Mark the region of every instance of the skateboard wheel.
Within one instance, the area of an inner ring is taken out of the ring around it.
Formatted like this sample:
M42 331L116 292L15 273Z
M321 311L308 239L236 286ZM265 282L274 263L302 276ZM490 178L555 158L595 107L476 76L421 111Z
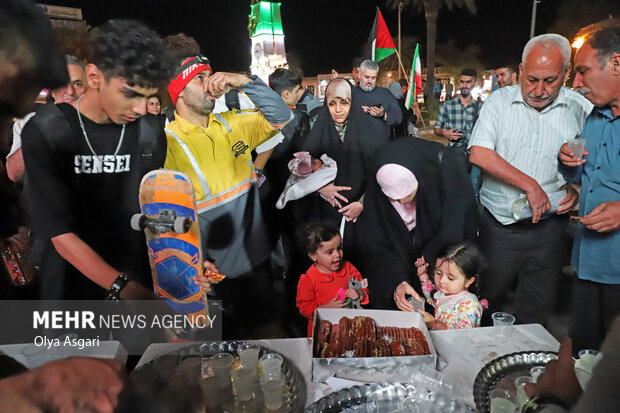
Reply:
M179 233L187 233L190 229L192 224L192 220L190 218L184 217L176 217L174 221L173 228L174 232Z
M132 229L138 231L144 230L146 217L144 214L134 214L131 218L130 224Z

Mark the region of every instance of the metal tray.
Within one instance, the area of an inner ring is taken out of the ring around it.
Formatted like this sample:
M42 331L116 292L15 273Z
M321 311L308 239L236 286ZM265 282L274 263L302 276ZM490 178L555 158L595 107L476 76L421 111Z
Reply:
M557 359L557 352L545 351L527 351L513 353L496 358L485 365L478 374L474 382L473 393L475 403L480 413L488 413L490 408L488 394L500 380L510 375L518 372L527 370L529 376L529 369L535 366L545 366L549 361Z
M171 405L170 399L183 400L188 409L200 408L202 404L202 392L198 382L189 386L174 382L176 367L189 358L195 358L200 359L202 353L212 355L224 352L237 357L237 348L244 342L209 342L201 344L194 344L162 355L148 363L135 369L131 375L131 381L138 390L155 398L154 403L158 402ZM266 352L277 353L283 357L282 372L285 380L284 403L279 411L286 412L303 412L306 401L307 390L303 375L293 363L280 353L260 345L259 358ZM178 411L178 403L175 403L171 411Z
M434 393L411 384L399 383L369 383L355 386L331 393L313 403L306 408L306 413L347 413L351 412L376 413L392 412L407 406L414 410L416 406L430 408L429 412L446 413L452 412L459 413L475 413L474 409L461 401L455 400L446 395Z

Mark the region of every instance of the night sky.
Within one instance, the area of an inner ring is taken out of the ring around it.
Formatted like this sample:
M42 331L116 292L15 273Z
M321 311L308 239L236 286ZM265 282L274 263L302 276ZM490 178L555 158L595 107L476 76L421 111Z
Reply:
M200 44L203 52L211 61L216 71L248 70L250 62L250 41L246 27L250 0L44 0L40 3L82 8L84 19L93 27L110 18L121 17L138 19L147 23L163 36L179 32L193 36ZM300 59L305 76L331 72L332 68L344 73L350 71L350 61L360 53L367 38L375 15L375 5L380 7L392 36L397 36L397 12L387 8L385 0L282 0L282 15L287 53L292 53ZM532 0L477 0L477 15L472 15L465 9L441 10L438 20L438 44L452 39L459 48L477 44L480 49L479 60L489 69L508 61L519 61L522 49L529 37ZM538 5L536 34L555 29L570 37L580 27L611 15L620 17L620 0L543 0ZM423 48L421 58L425 59L426 26L423 13L406 8L402 14L402 35L411 35L420 39Z

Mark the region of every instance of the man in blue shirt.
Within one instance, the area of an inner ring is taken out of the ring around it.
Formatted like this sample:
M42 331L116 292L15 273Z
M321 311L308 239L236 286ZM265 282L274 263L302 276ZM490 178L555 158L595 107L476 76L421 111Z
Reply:
M573 302L574 313L571 318L571 334L574 352L584 348L598 348L616 316L620 314L620 24L614 24L593 25L585 29L586 41L576 54L575 61L576 72L573 86L579 89L596 107L588 117L582 135L586 144L585 158L576 158L566 143L562 145L559 154L560 170L569 182L581 183L580 217L572 253L572 264L579 277L575 286Z

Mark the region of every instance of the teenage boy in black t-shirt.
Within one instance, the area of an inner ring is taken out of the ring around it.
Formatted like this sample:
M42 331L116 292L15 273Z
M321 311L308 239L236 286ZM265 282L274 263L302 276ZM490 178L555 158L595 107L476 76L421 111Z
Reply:
M147 98L158 91L158 86L168 80L170 68L161 40L154 32L135 21L115 20L106 23L92 35L86 75L89 89L74 108L66 103L56 106L60 111L53 121L39 113L23 129L23 149L26 171L26 193L29 202L34 236L40 240L51 240L44 254L40 268L43 299L104 299L113 283L120 289L120 299L152 298L152 283L143 233L132 230L129 225L131 214L139 212L138 191L141 178L154 165L143 162L143 151L139 138L138 118L146 114ZM154 167L163 166L164 147L160 165Z

